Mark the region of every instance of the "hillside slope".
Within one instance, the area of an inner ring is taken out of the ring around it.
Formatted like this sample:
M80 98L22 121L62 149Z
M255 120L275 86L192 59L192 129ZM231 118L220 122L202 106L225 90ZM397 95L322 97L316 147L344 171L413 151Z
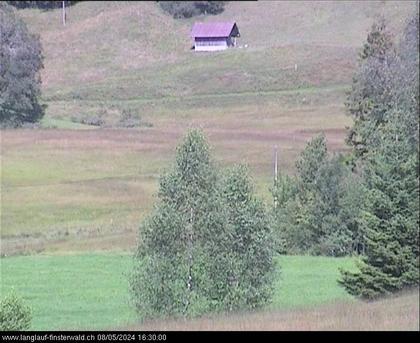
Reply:
M407 1L384 2L374 1L370 2L348 1L330 2L261 1L257 2L229 2L223 14L182 20L176 20L163 12L155 2L81 2L68 9L68 24L63 27L60 20L60 9L50 11L24 10L20 12L33 31L40 33L45 51L45 68L43 75L45 97L48 101L111 100L133 100L166 98L207 94L278 91L278 90L348 84L355 64L357 48L361 45L374 18L381 14L388 18L392 28L399 29L415 3ZM242 33L238 45L249 47L213 54L198 54L190 50L192 42L188 34L193 21L216 21L235 19ZM299 70L293 71L296 63Z

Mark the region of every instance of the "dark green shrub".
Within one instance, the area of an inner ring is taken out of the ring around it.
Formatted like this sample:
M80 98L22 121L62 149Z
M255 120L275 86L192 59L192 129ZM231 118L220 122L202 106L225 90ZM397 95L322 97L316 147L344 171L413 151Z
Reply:
M62 1L6 1L8 4L20 9L29 8L37 8L45 10L49 10L62 7ZM65 1L65 6L69 6L81 1Z
M13 292L1 300L0 305L0 331L20 331L27 330L30 328L32 316L30 307L25 304L22 298L19 297Z
M297 174L295 178L280 175L272 190L273 197L276 204L273 213L273 227L277 240L277 250L281 253L341 256L352 253L361 243L360 228L356 219L359 215L362 207L362 202L359 196L360 183L358 179L352 175L349 168L344 162L342 156L329 156L324 135L319 135L310 141L302 152L296 163Z
M218 14L224 11L224 7L225 1L158 1L160 7L166 12L170 14L175 18L188 18L199 15L204 14Z
M141 117L135 114L133 110L127 109L123 109L121 113L121 117L117 123L118 128L119 127L129 128L142 127L152 127L153 125L149 122L143 121Z

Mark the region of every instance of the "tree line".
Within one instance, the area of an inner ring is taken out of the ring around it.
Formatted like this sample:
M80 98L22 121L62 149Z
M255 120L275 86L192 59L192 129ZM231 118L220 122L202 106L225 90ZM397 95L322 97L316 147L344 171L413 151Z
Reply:
M227 1L158 1L158 3L162 9L164 11L168 13L177 19L185 18L189 18L200 15L205 15L209 14L214 15L222 13L224 10L224 6Z
M188 18L204 14L218 14L224 11L224 6L227 1L156 1L163 10L171 15L175 18ZM63 6L63 1L16 1L12 0L4 2L19 9L32 8L36 8L45 10L49 10L59 8ZM70 6L81 1L64 1L65 6Z
M333 156L328 154L325 137L321 134L310 141L296 162L297 176L280 175L272 190L277 205L274 209L273 220L277 235L277 250L282 253L306 253L320 255L341 256L356 253L362 257L357 264L358 272L341 271L340 284L352 295L370 299L417 285L419 281L419 166L418 156L419 136L419 91L418 16L414 15L407 23L400 42L396 44L383 18L373 25L359 56L359 63L346 104L348 113L354 120L353 126L349 128L346 141L351 150L350 154Z
M6 3L19 9L30 8L36 8L46 10L61 8L63 4L63 1L15 1L11 0L13 1L5 1ZM65 6L69 6L81 1L64 1Z

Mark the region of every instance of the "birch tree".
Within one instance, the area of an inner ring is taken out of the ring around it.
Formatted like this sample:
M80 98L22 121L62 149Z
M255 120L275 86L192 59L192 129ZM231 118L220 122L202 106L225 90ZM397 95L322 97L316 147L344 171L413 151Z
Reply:
M242 171L228 173L222 178L219 170L211 159L209 147L202 133L196 130L191 130L177 149L174 167L161 178L158 196L159 200L153 212L143 223L140 230L140 241L134 261L134 270L130 280L133 301L140 317L182 316L187 317L215 311L227 311L242 308L253 308L267 302L270 298L271 280L270 276L274 266L269 228L263 206L252 195L249 181Z

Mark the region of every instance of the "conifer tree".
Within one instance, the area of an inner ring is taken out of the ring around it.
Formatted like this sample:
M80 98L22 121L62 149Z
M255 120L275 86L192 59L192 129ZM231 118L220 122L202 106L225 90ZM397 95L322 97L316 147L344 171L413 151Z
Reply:
M378 148L368 153L364 173L364 185L367 198L364 212L361 220L366 236L366 254L358 264L359 271L355 273L342 270L342 279L338 281L350 294L363 298L371 299L418 284L419 280L419 204L418 153L413 155L411 144L403 123L406 117L401 112L392 112L392 118L382 132L378 132L382 143Z
M419 5L418 2L416 10L413 14L407 21L398 49L398 71L394 80L394 85L396 101L396 105L405 112L406 119L404 121L407 126L407 134L412 144L412 147L418 147L419 143L419 99L420 95L419 88Z
M373 134L380 126L386 122L386 113L392 106L394 94L393 87L397 62L395 49L392 36L389 30L387 29L385 20L382 18L373 24L370 32L359 56L359 67L353 78L352 88L348 96L346 104L349 113L352 117L354 121L354 125L349 129L346 141L353 149L350 161L354 165L361 158L365 155L372 143L371 138Z

